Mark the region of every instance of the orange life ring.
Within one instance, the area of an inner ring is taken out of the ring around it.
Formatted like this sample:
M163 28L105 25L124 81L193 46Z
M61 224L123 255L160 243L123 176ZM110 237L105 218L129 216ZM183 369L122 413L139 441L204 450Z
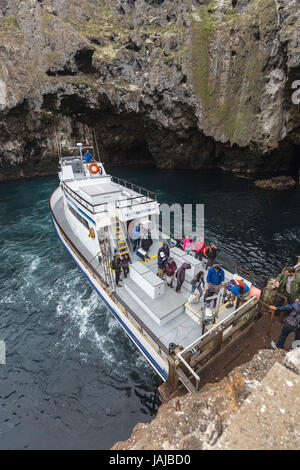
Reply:
M93 228L91 226L89 229L89 235L88 236L94 239L95 237L95 232Z
M89 166L89 170L92 174L96 174L99 170L99 166L95 163L91 163ZM93 167L95 167L94 171L93 168Z

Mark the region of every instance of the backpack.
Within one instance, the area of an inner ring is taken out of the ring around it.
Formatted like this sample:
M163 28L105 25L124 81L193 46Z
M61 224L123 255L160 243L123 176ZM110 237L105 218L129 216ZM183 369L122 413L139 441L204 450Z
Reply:
M297 305L296 310L293 310L286 318L285 323L294 330L296 330L300 328L300 303L297 303Z
M230 287L233 287L237 285L239 286L240 293L243 294L245 290L245 285L243 281L241 280L239 280L233 279L229 281Z

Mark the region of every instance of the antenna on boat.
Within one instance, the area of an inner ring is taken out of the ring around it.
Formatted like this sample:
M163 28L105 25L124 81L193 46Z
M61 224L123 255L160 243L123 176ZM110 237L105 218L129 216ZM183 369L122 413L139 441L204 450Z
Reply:
M57 146L58 156L60 160L62 156L61 148L57 133L56 126L54 125L55 134Z
M98 142L97 144L97 139L94 127L93 129L93 133L96 149L97 153L98 161L101 162L101 157L99 151Z

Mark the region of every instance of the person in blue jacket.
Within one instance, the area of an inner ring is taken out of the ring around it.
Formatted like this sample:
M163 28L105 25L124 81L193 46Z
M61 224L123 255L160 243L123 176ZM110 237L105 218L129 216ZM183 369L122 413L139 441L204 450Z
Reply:
M94 159L92 153L88 150L86 150L85 154L84 152L85 163L90 163L94 161Z
M229 281L227 285L227 289L230 291L233 296L238 298L243 296L249 293L250 289L248 285L243 281L233 279Z
M213 265L209 270L207 276L207 281L208 287L212 286L218 286L224 281L225 275L223 268L219 265Z
M250 289L248 285L242 280L231 279L227 284L227 288L229 292L229 296L228 298L229 302L227 306L227 308L233 307L235 298L237 298L237 301L236 308L238 308L242 299L245 299L249 293Z
M141 224L137 224L132 231L133 249L133 251L135 251L139 248L140 242L141 229L142 225Z

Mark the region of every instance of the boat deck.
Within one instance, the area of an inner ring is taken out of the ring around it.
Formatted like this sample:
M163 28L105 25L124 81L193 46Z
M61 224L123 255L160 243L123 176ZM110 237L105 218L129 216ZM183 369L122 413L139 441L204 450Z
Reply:
M164 287L164 293L158 298L154 300L144 292L134 280L129 277L125 280L122 272L121 283L122 287L117 287L117 293L122 300L131 308L140 319L161 341L167 348L171 342L186 347L202 335L202 327L197 322L197 317L191 318L186 312L186 304L191 292L191 285L189 281L188 276L182 287L182 293L176 293L174 288L172 289L166 285ZM59 225L78 250L91 264L100 275L104 278L104 270L96 258L92 260L93 256L86 247L76 235L70 226L64 212L63 197L62 189L58 188L61 194L53 208L53 212ZM144 262L134 253L130 253L133 264L139 262L156 275L157 269L157 260L156 258L158 249L162 243L158 241L154 241L149 252L150 260ZM222 319L230 314L234 309L234 307L227 309L223 304L220 309L220 314L219 319ZM225 270L225 279L228 280L232 278L232 274ZM198 304L191 304L191 308L195 311L200 308ZM207 271L202 267L206 279Z

